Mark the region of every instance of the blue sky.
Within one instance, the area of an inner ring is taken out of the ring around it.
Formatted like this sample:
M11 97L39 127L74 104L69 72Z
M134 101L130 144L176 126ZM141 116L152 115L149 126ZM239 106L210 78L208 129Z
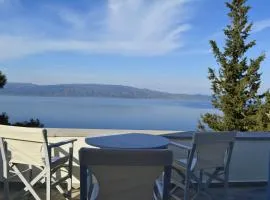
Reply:
M222 30L228 22L227 11L223 0L56 0L0 0L0 70L7 74L9 82L30 82L40 84L79 83L91 83L120 84L180 93L195 93L210 94L210 86L207 76L207 67L217 67L209 46L209 39L216 39L219 44L223 43ZM252 6L249 18L255 23L251 39L257 39L257 46L249 52L249 56L256 56L266 51L267 57L262 66L262 90L270 88L270 44L269 40L270 30L270 0L249 0L248 4Z

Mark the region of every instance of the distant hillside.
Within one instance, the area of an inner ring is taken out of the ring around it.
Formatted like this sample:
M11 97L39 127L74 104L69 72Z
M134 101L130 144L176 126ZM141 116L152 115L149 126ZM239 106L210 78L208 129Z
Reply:
M67 97L104 97L127 98L148 98L155 99L153 98L166 99L190 99L209 100L209 96L203 95L174 94L146 89L141 89L133 87L118 85L89 84L69 84L47 85L39 85L28 83L8 83L4 89L0 89L0 95L7 95L30 96Z

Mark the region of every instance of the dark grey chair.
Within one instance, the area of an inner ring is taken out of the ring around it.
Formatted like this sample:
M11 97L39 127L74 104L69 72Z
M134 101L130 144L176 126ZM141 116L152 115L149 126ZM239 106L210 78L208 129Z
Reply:
M173 168L178 174L184 178L182 182L176 178L172 177L172 183L176 186L171 189L171 196L175 199L179 200L181 199L178 195L177 189L181 189L184 190L184 200L191 199L189 194L190 187L194 182L194 188L198 191L192 199L198 198L200 193L206 194L208 196L212 196L206 190L213 180L219 181L224 183L226 193L228 188L229 168L236 132L198 132L194 134L192 144L189 146L173 142L170 142L172 146L179 150L183 150L187 152L186 158L176 158L173 164Z
M88 200L92 199L101 200L153 200L155 195L153 191L156 179L163 173L163 191L159 199L165 200L169 200L169 188L171 172L172 156L172 152L168 150L123 150L101 149L82 148L79 153L80 159L80 188L81 200Z

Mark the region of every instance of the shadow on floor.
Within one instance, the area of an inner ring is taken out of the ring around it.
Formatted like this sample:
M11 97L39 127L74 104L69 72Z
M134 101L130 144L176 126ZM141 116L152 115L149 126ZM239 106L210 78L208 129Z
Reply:
M246 186L248 187L232 187L229 189L229 193L228 197L225 197L223 188L211 188L210 191L214 200L245 200L267 200L267 188L266 186L254 187L250 187ZM64 198L57 190L53 190L52 194L52 200L64 200ZM12 196L20 190L23 187L16 184L10 187L10 192ZM79 189L73 189L72 196L73 200L78 200L80 199L79 194ZM42 199L45 199L45 189L40 187L37 189L38 193ZM3 186L1 183L0 188L0 200L4 200L3 193ZM23 200L25 199L30 200L34 200L34 198L30 197L31 198L27 197L23 198L20 196L15 200ZM207 200L210 198L201 195L198 199L201 200ZM180 198L182 196L182 192L178 191L180 192L178 194Z

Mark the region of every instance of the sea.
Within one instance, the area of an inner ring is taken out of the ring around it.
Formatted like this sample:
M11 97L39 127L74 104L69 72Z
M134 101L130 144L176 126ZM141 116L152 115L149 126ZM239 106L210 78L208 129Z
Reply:
M79 97L43 97L21 96L0 96L0 112L6 112L9 116L11 122L28 120L31 118L38 118L44 124L46 128L80 128L103 129L116 129L171 130L184 130L182 131L196 130L197 125L201 115L208 112L212 113L216 111L212 107L210 102L204 99L135 99L113 98Z

